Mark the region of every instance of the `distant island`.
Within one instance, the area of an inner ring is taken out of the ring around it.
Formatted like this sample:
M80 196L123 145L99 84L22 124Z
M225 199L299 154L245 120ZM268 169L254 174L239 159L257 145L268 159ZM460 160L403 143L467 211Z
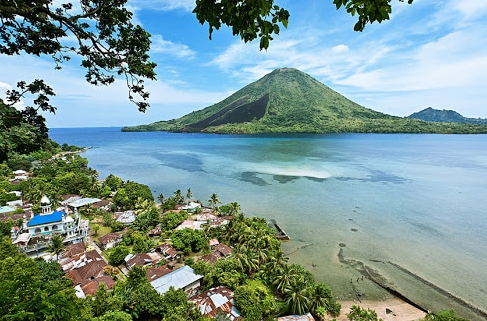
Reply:
M309 75L294 68L279 68L245 87L218 103L200 110L192 112L180 118L167 121L159 121L151 124L127 127L123 127L121 131L158 131L247 134L262 133L338 133L342 132L375 133L487 133L487 125L483 124L429 122L411 117L399 117L386 114L366 108L352 101L318 81Z
M487 119L477 118L468 118L463 116L457 112L452 110L440 110L429 107L423 110L412 114L407 117L411 118L418 119L431 122L450 122L457 123L474 124L478 124L487 125Z

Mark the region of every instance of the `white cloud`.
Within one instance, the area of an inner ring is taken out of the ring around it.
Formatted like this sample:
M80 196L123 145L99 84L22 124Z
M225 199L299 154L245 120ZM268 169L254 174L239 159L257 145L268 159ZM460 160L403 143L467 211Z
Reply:
M175 43L164 39L161 35L152 35L151 40L152 41L151 48L151 52L156 53L161 53L168 54L174 56L178 58L193 58L195 54L187 45Z
M450 5L452 6L452 11L457 11L462 13L465 19L475 19L483 16L487 11L487 1L477 0L463 0L461 1L451 1Z
M331 48L331 51L335 53L342 53L349 52L350 50L348 46L343 44L342 44L335 46Z
M154 10L168 11L173 10L182 10L190 12L195 8L195 0L130 0L129 5L133 7Z

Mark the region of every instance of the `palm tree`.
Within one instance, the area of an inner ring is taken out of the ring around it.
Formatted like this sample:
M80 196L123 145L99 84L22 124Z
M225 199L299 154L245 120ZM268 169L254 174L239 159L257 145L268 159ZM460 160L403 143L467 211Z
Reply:
M229 205L231 205L230 210L230 215L233 215L231 216L238 214L241 208L239 204L237 202L233 202Z
M299 275L295 269L292 265L284 264L278 269L273 283L276 287L277 292L281 294L285 294L285 289L290 287L294 283L300 283L299 280Z
M161 203L162 205L164 202L164 197L163 193L160 193L157 198L158 198L158 199Z
M291 314L302 315L309 312L309 288L305 287L304 288L304 284L291 284L291 286L285 289L285 293L288 312Z
M184 200L183 195L182 197L182 193L180 189L178 189L178 190L174 192L176 200L177 205L178 204L182 204Z
M309 300L309 307L312 314L317 315L320 307L329 310L332 304L336 304L334 299L330 288L324 283L320 282L312 287L310 291Z
M192 192L190 188L188 188L186 195L186 196L189 202L189 200L190 200L192 196Z
M216 205L220 204L222 202L219 199L217 194L215 193L214 193L209 197L211 198L207 200L209 204L212 208L213 209L214 209Z
M58 261L58 257L60 253L62 253L65 248L64 242L64 238L62 236L58 235L54 235L51 239L48 247L48 251L56 256L56 261Z

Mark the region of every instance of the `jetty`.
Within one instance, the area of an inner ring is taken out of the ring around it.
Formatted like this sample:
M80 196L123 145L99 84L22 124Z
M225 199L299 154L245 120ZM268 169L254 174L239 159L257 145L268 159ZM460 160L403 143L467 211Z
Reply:
M276 238L282 240L290 240L290 238L289 236L284 230L277 222L275 219L271 219L271 221L277 231Z

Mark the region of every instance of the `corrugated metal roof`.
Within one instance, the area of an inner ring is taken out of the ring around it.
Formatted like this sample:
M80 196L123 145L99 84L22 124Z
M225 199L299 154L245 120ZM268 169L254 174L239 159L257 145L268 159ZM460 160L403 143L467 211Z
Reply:
M46 224L57 222L61 222L62 220L62 216L66 213L58 211L54 211L53 213L49 214L42 214L34 216L27 224L28 227L32 226Z
M181 289L193 283L202 278L202 276L195 274L193 269L188 266L184 266L150 283L160 294L167 292L171 286L177 289Z
M68 205L72 207L79 207L95 203L100 201L100 199L96 198L81 198L83 199L78 199L73 202L69 203Z

